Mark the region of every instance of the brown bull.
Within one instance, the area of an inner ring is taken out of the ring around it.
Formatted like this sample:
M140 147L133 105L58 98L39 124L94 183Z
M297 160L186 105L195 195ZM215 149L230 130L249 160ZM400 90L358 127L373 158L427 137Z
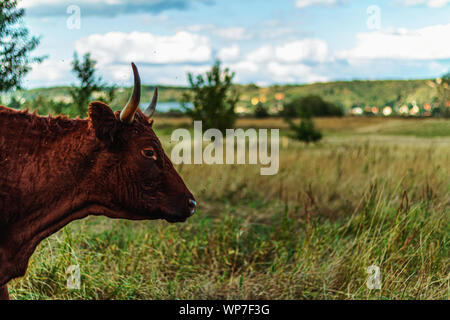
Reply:
M150 118L155 109L157 97L156 88L152 102L144 113L139 110L140 90L140 77L133 63L134 87L132 96L122 111L114 114L110 107L100 102L92 102L89 106L89 118L83 120L60 117L42 117L22 111L16 111L0 105L0 298L8 299L7 282L25 274L30 256L41 241L74 220L83 218L89 215L101 215L113 218L140 220L164 219L170 222L183 222L195 212L196 202L169 160L152 128L153 122Z

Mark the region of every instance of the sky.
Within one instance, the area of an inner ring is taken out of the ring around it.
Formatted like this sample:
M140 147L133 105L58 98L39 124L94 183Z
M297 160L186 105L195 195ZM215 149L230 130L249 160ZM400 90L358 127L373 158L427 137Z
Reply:
M295 84L360 79L368 80L385 79L421 79L438 77L450 70L450 0L244 0L19 0L19 6L25 9L24 23L32 35L41 36L41 44L32 54L48 56L42 64L34 65L23 84L27 88L69 85L77 82L70 69L75 51L80 55L89 52L97 62L98 73L107 83L130 87L132 78L130 62L135 62L139 69L143 84L187 85L187 73L205 73L217 59L236 73L235 82L244 84L253 83L263 86L278 84Z

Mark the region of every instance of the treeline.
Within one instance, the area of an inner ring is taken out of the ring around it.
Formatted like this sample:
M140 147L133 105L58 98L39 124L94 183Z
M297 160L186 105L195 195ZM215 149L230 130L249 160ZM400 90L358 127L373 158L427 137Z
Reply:
M343 116L344 112L341 107L325 100L319 96L315 95L304 96L306 97L297 98L290 102L285 104L283 108L280 112L281 115L285 117L293 117L310 116L314 117L337 116Z

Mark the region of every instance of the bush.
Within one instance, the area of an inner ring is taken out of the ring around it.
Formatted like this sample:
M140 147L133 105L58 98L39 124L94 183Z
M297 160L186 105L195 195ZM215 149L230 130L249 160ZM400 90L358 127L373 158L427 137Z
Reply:
M179 118L183 116L185 116L184 115L183 111L176 109L171 108L166 112L162 113L162 111L160 114L166 117L170 117Z
M302 141L308 144L311 142L313 143L317 142L322 139L322 133L318 130L315 129L314 123L312 117L303 117L301 120L299 125L295 124L292 120L286 118L287 124L288 122L290 129L295 133L292 136L294 139Z
M269 117L269 114L267 110L263 104L262 103L258 103L255 108L254 113L254 117L257 118L265 118Z
M338 106L332 103L328 102L324 100L319 96L314 95L311 95L299 98L298 98L284 105L283 111L280 113L285 117L292 118L296 117L309 116L317 117L332 116L343 116L344 114L343 110Z

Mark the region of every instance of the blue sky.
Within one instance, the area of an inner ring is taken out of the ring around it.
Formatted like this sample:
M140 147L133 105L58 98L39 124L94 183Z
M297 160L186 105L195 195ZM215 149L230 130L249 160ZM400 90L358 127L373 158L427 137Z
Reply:
M450 0L385 0L379 1L347 0L128 0L19 0L20 5L26 9L25 24L33 35L41 36L41 43L35 54L48 56L44 63L35 67L25 80L24 87L35 87L72 84L75 80L69 69L74 51L81 53L90 52L98 62L99 73L105 81L119 85L130 85L131 71L129 64L132 60L138 65L143 82L149 84L186 85L186 72L200 73L206 71L217 57L236 73L236 82L263 85L361 79L418 79L438 77L450 69Z

